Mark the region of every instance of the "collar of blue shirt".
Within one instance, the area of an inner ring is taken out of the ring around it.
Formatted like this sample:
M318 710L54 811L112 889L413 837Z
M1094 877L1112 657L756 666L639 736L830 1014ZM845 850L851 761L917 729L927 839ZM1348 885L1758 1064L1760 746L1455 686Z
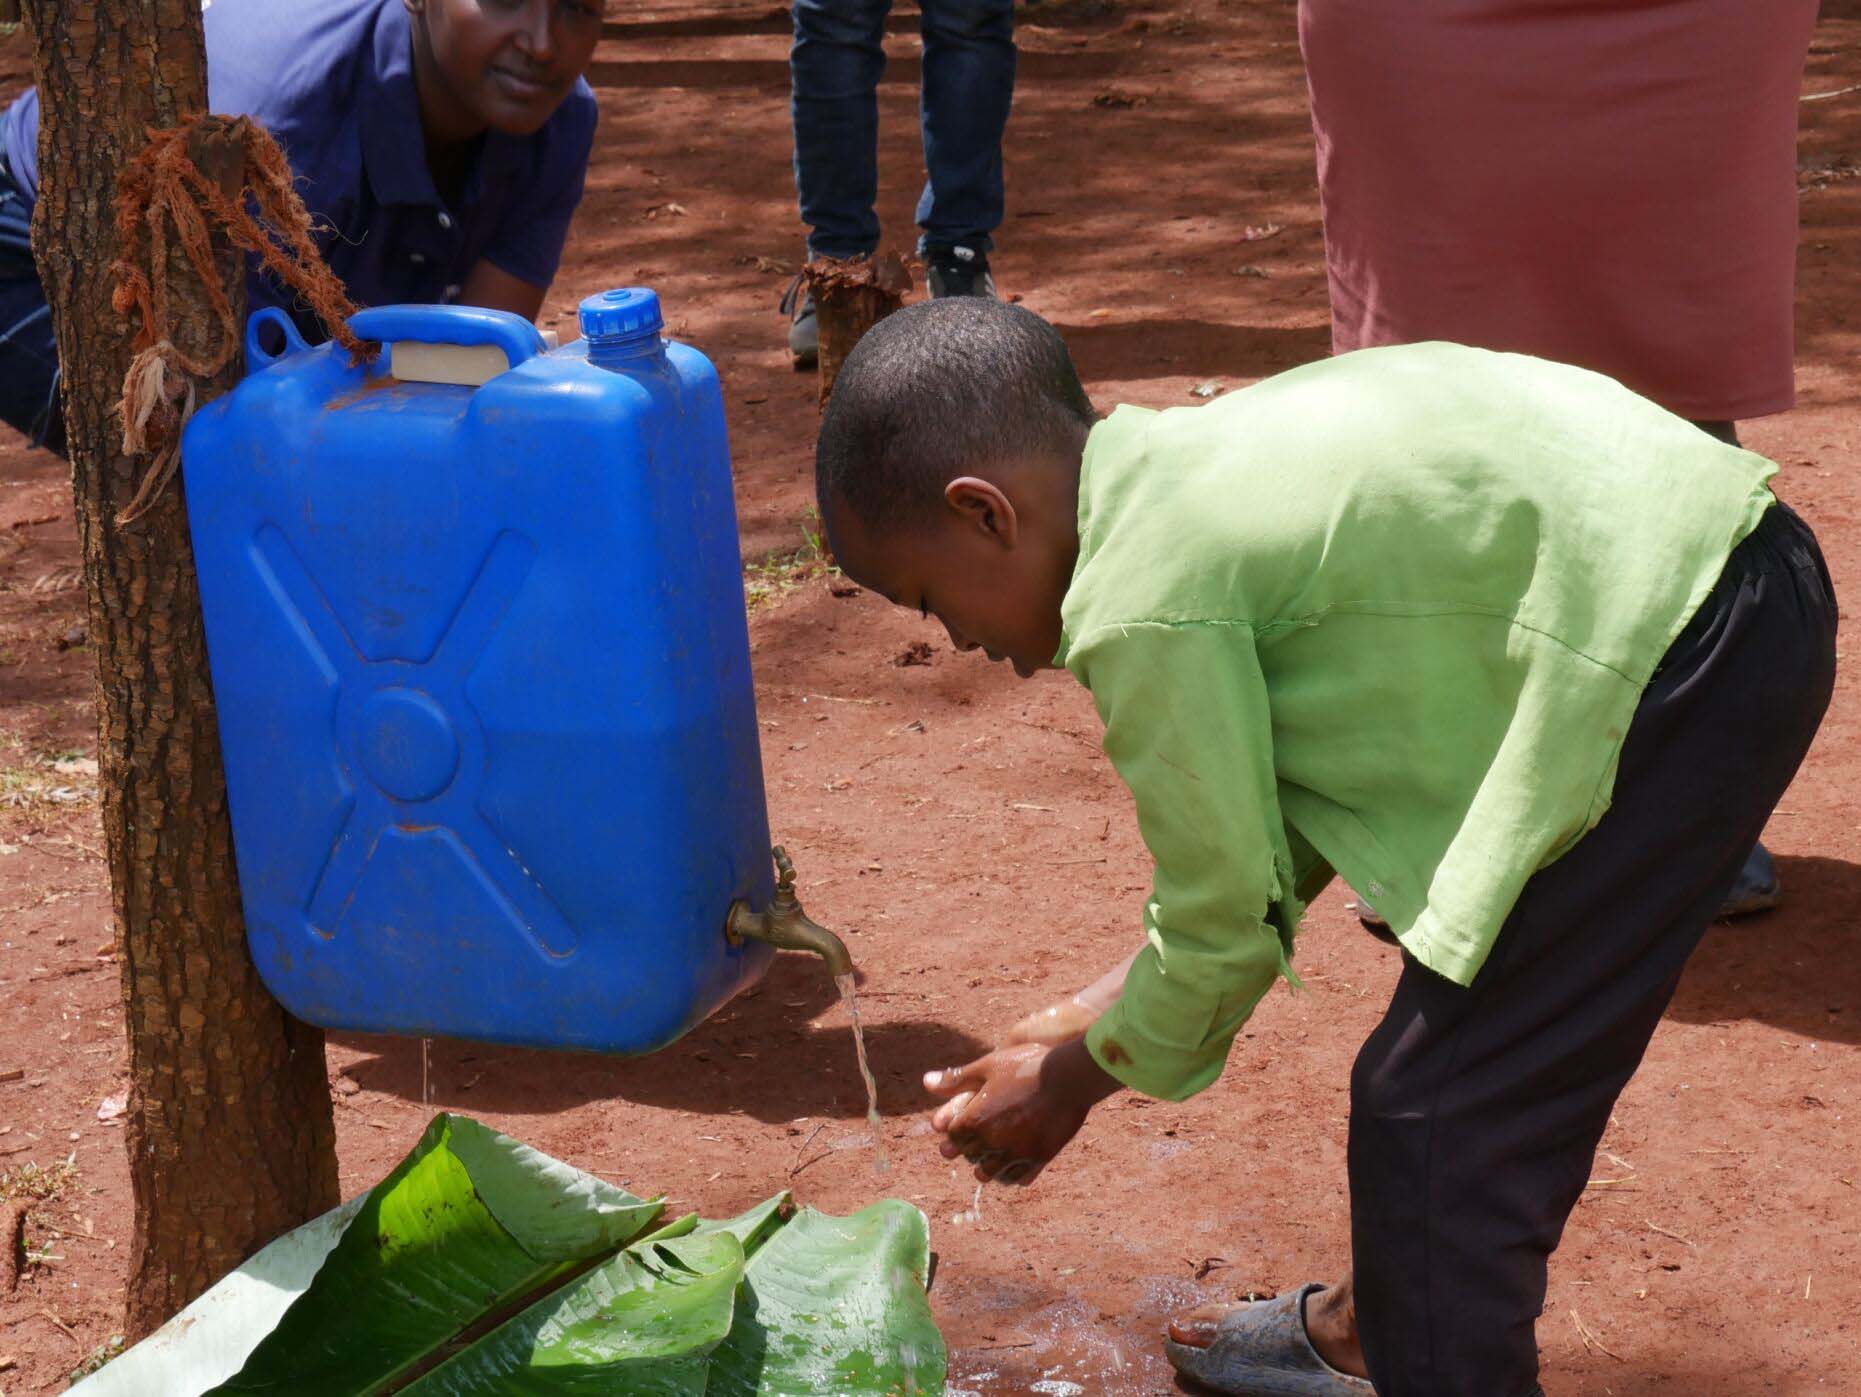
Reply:
M419 98L413 67L411 20L403 3L385 4L379 12L374 37L374 63L364 65L359 118L365 167L371 187L380 203L447 208L435 185L426 158ZM524 140L498 131L488 131L464 186L463 203L474 203L486 186L511 174L523 158Z

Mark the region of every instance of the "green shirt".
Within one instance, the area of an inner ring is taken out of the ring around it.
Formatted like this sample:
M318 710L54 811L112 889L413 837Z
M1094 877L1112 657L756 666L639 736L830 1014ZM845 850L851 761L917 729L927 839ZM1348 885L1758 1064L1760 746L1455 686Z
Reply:
M1303 904L1336 870L1373 901L1417 960L1459 984L1472 981L1527 880L1587 832L1608 808L1619 750L1643 689L1666 650L1715 583L1730 552L1770 506L1771 463L1716 440L1600 375L1522 356L1427 344L1362 351L1292 370L1203 406L1157 411L1121 406L1092 431L1081 467L1078 564L1064 603L1060 662L1090 689L1105 725L1104 747L1131 792L1156 873L1144 917L1148 944L1086 1044L1111 1075L1145 1093L1181 1100L1215 1080L1232 1038L1289 960Z

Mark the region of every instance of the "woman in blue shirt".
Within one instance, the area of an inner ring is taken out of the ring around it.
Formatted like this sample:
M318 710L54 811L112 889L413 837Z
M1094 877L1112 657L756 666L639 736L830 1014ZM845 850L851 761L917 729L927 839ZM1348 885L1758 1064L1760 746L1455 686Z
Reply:
M582 77L601 33L602 0L241 0L208 0L203 7L211 110L251 116L273 133L290 161L325 259L359 304L463 302L535 317L558 266L569 223L581 196L596 120L594 96ZM28 90L0 119L0 418L56 452L65 449L53 332L25 232L37 191L38 93ZM313 342L324 336L311 311L269 273L255 264L247 274L250 306L282 306Z

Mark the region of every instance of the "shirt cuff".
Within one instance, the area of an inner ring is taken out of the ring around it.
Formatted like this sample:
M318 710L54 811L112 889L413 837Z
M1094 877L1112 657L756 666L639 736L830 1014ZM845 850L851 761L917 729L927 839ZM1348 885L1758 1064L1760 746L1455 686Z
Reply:
M1180 1102L1207 1088L1221 1075L1232 1039L1218 1036L1193 1049L1157 1042L1141 1035L1127 1014L1122 1000L1113 1004L1088 1030L1084 1040L1089 1054L1102 1069L1124 1085L1147 1096Z

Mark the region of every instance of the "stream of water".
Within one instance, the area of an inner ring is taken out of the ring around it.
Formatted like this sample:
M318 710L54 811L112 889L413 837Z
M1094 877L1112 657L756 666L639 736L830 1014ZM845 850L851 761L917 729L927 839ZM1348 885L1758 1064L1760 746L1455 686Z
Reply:
M867 1120L873 1142L875 1171L881 1174L889 1173L890 1163L881 1128L881 1119L878 1111L876 1082L869 1065L858 1006L853 974L835 975L835 983L851 1021L859 1070L865 1086L868 1101Z

